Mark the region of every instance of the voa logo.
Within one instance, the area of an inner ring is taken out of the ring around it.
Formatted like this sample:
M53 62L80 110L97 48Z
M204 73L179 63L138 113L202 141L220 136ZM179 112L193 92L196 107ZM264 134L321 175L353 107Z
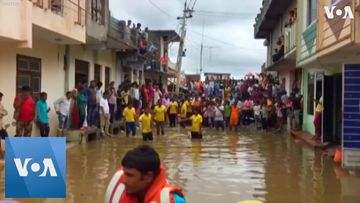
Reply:
M354 15L352 10L350 6L346 6L342 9L339 9L335 6L328 7L330 6L326 6L324 7L326 15L328 19L334 19L335 17L335 15L341 17L343 18L341 19L354 19Z
M15 158L14 161L18 172L20 177L27 177L29 173L28 169L29 163L30 163L32 159L31 158L27 158L24 160L23 161L19 158ZM57 177L57 173L54 166L52 159L48 158L44 158L42 163L43 169L42 173L38 176L42 177L46 177L48 173L49 173L51 177ZM37 163L38 162L33 162L32 164L31 162L30 168L32 172L37 173L39 172L41 168L41 164Z

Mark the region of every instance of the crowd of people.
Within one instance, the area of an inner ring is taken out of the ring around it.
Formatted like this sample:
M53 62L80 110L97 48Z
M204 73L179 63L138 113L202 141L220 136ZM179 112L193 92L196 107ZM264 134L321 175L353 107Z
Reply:
M283 130L285 124L289 123L292 129L301 130L302 120L303 98L298 88L294 88L290 93L286 92L284 84L280 84L279 79L270 75L261 74L251 76L241 80L216 80L208 77L204 82L200 81L188 81L187 85L192 99L188 100L193 108L199 109L204 119L204 126L212 128L219 128L223 129L226 127L236 130L239 126L254 123L257 129L262 129L266 131L271 129L275 129L279 131Z
M177 125L184 127L192 125L191 130L192 138L202 138L202 127L224 130L237 130L242 126L246 126L253 123L257 129L267 131L273 129L280 131L284 130L284 125L289 122L292 129L301 129L303 101L302 96L296 87L289 95L285 90L284 85L279 83L278 79L269 75L261 74L240 80L215 80L207 77L205 81L193 82L186 97L169 93L159 84L155 84L147 80L144 85L140 86L135 82L125 81L115 89L115 82L111 82L105 90L102 83L92 80L88 86L87 82L79 82L74 89L55 101L53 105L58 117L58 128L61 136L65 129L79 129L83 130L91 127L101 129L102 136L112 136L109 130L110 125L116 125L128 135L136 135L137 130L140 126L145 140L153 140L152 131L154 122L157 135L164 135L166 125L173 129ZM51 109L47 103L47 92L42 92L36 100L32 94L30 87L24 86L14 100L14 118L16 122L16 136L31 136L32 128L32 122L36 121L40 130L40 135L44 137L49 136L49 113ZM0 128L4 129L2 118L8 113L1 104L0 113ZM0 94L1 100L4 95Z

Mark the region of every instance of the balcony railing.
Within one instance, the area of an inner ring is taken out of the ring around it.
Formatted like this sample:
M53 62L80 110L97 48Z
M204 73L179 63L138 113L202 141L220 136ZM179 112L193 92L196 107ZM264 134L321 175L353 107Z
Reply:
M75 24L82 26L85 26L86 20L85 22L86 18L86 12L84 8L80 8L82 7L79 5L77 5L78 9L77 7L77 19L75 20Z
M82 8L79 0L77 3L72 0L28 0L31 2L36 6L43 9L49 9L54 13L62 16L70 13L75 12L74 23L81 26L85 26L85 22L86 12L84 8Z
M127 43L133 46L137 46L136 31L131 29L127 26L125 21L120 21L115 18L111 17L110 22L111 28L118 32L119 35L120 33L120 40L122 40Z
M286 28L285 33L285 54L289 53L290 52L294 49L296 48L296 27L297 23L295 22L294 22Z
M260 13L258 14L257 15L255 19L254 29L255 33L258 33L260 29L260 26L264 17L265 17L265 13L266 14L270 4L272 0L263 0L262 5L262 7L260 9Z

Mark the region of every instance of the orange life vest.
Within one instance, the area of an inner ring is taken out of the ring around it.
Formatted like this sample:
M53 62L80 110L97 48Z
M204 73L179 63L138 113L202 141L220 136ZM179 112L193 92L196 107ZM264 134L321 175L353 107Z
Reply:
M167 182L165 168L161 166L161 171L147 192L144 199L144 203L175 203L173 195L175 193L181 195L179 196L184 196L182 191L179 187L172 186ZM120 168L114 175L110 182L106 191L105 199L105 203L138 203L138 200L136 196L128 194L126 191L125 186L123 182L124 177L122 168Z

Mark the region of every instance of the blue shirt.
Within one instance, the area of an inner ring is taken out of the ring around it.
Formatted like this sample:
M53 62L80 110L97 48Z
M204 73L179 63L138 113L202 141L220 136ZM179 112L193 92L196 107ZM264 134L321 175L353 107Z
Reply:
M47 109L48 111L48 106L46 102L47 101L45 101L41 99L39 100L38 100L36 105L37 109L37 117L38 121L39 121L43 123L48 124L49 122L48 114Z
M176 203L186 203L185 199L178 194L175 193L173 196L174 196L174 199Z

